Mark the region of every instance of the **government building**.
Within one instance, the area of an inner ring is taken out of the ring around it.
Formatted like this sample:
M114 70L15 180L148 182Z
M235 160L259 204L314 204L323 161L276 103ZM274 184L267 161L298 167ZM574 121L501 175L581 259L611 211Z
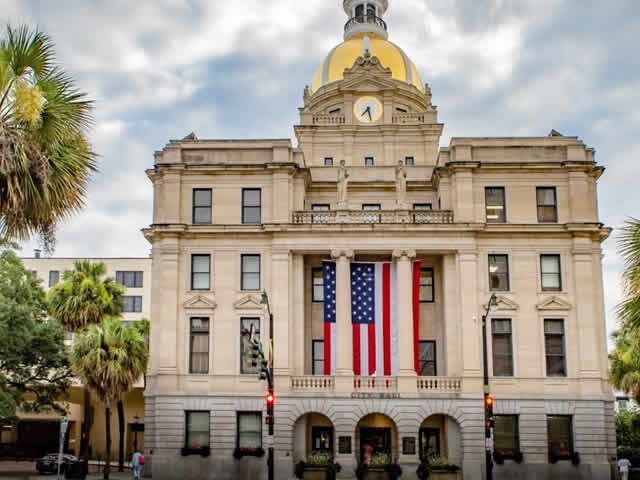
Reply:
M451 465L450 472L434 471L430 478L475 480L486 478L485 445L493 446L496 479L610 479L615 458L614 398L609 382L600 247L611 231L599 222L596 185L604 169L596 164L594 150L578 139L552 131L548 136L508 138L453 137L447 147L439 147L443 127L430 89L406 53L389 40L385 16L389 0L344 0L344 41L331 50L304 91L294 146L289 139L203 140L194 135L171 141L155 155L155 165L147 172L154 189L153 223L143 231L152 247L151 282L151 362L144 393L146 469L156 479L266 479L268 449L273 446L275 479L293 479L296 464L320 453L330 454L341 467L338 478L355 478L359 464L392 463L402 468L402 479L413 479L422 460ZM272 317L275 396L275 436L268 436L265 400L266 382L260 381L250 356L250 334L260 338L267 352ZM483 318L486 314L488 389L495 400L493 439L485 441Z

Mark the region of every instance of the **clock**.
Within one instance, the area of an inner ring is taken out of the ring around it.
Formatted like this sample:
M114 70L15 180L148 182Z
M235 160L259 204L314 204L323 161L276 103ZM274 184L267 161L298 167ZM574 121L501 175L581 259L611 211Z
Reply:
M359 98L358 98L354 104L354 113L355 117L359 122L369 124L377 122L382 117L383 111L383 104L376 97L368 96L364 96Z

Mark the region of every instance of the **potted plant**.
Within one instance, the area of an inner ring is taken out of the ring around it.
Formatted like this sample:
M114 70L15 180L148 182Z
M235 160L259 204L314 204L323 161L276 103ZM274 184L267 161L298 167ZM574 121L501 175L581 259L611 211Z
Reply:
M449 463L447 457L440 456L436 456L429 457L428 461L431 472L431 478L441 480L457 480L459 477L458 473L460 469L459 466Z
M295 474L297 478L305 480L334 480L341 468L339 464L334 463L333 459L327 452L313 452L305 461L301 461L296 464L295 470Z

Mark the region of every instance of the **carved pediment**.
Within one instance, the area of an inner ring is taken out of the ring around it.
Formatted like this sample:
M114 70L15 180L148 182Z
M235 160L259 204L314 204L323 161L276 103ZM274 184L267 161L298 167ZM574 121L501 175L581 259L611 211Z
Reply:
M350 78L345 78L344 83L340 86L340 90L344 92L347 91L354 92L378 92L386 90L393 90L397 89L397 85L393 83L393 81L389 79L376 77L372 77L368 75L360 75L360 74Z
M501 296L497 296L497 306L492 307L492 311L515 311L519 310L519 305L515 302L507 297ZM487 306L485 303L482 308L486 310Z
M572 308L570 304L564 300L556 296L552 296L543 301L536 306L537 310L548 311L567 311Z
M265 307L260 303L260 300L256 296L252 295L246 295L246 296L236 301L233 305L235 309L244 310L254 310L258 309L261 310Z
M217 306L216 302L205 297L201 295L195 295L197 296L187 299L183 304L183 309L201 309L212 310L216 308Z
M392 70L383 66L377 56L360 56L355 61L351 68L346 68L344 72L344 77L346 80L349 75L360 73L365 73L369 75L373 74L377 74L381 76L391 78L392 74Z

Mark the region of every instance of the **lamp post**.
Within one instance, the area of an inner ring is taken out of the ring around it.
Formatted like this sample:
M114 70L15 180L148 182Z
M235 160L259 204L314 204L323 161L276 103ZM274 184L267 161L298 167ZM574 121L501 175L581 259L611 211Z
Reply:
M274 424L274 418L272 410L274 403L274 384L273 379L274 363L273 326L273 315L270 309L269 300L266 291L262 291L261 303L265 305L269 316L269 368L270 374L267 375L268 387L268 412L267 417L269 420L268 428L269 440L267 466L268 464L268 480L274 480L274 450L273 446Z
M492 423L493 419L487 414L489 408L493 410L493 400L490 395L488 368L487 330L487 318L492 307L497 305L497 298L494 292L492 293L485 312L482 318L482 332L483 354L483 377L484 391L483 400L485 416L485 450L486 464L487 480L493 480L493 464L490 444Z

